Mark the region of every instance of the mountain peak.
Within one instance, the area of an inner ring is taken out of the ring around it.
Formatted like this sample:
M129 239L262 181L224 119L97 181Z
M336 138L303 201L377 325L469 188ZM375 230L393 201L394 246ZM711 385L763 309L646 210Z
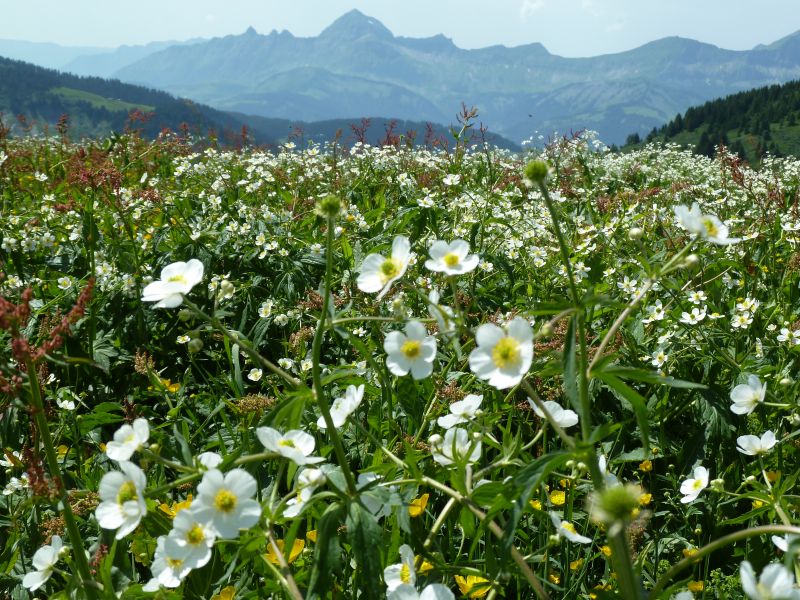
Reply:
M377 20L364 14L357 9L353 9L335 20L334 22L321 32L319 38L334 38L351 40L370 35L381 38L386 38L391 39L394 37L390 30Z
M256 36L259 34L253 26L249 26L243 35L248 36Z

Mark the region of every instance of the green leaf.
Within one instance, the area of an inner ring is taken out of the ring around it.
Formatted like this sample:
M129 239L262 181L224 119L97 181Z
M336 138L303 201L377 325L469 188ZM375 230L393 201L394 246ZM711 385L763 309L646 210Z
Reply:
M575 340L576 316L570 319L566 334L563 355L564 380L565 394L569 402L572 406L580 415L581 419L587 420L588 415L581 414L581 404L578 393L577 376L576 355Z
M360 504L356 502L351 502L348 507L348 511L346 523L348 540L350 544L357 563L356 575L359 581L358 588L363 591L361 597L367 600L374 598L378 599L383 597L384 591L381 580L382 574L382 559L380 549L382 545L382 529L373 514Z
M649 453L649 418L646 401L638 392L629 386L620 379L607 371L603 371L596 376L609 386L614 391L630 403L635 415L640 431L640 436L645 453Z
M682 380L669 376L663 376L655 372L636 368L617 365L610 365L603 368L597 372L593 371L593 375L602 378L600 373L607 373L617 378L655 384L665 385L670 387L686 389L706 389L707 385Z
M327 598L333 587L334 575L342 570L342 551L338 534L338 530L345 517L345 506L339 503L334 503L328 507L319 522L317 529L317 542L315 546L313 563L309 583L309 599L318 598Z

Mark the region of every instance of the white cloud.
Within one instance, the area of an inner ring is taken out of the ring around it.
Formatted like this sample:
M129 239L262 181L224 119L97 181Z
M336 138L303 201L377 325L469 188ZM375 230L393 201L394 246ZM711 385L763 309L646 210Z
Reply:
M545 0L522 0L520 7L520 16L524 19L531 17L535 13L543 8L545 4Z
M205 17L206 22L211 23L216 21L217 19L216 15L212 14L207 14Z

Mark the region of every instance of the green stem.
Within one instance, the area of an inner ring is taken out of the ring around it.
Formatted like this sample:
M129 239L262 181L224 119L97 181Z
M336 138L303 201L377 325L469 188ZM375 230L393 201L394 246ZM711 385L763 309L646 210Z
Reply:
M312 344L312 376L314 396L318 407L326 424L326 430L333 444L336 456L346 481L350 495L357 496L357 490L354 478L347 461L346 454L337 430L333 422L321 379L321 369L320 362L322 341L330 304L330 294L333 265L333 245L335 222L334 217L329 217L327 221L326 244L326 265L323 294L323 306Z
M63 515L70 542L73 548L73 556L81 581L79 589L83 589L86 596L91 599L99 598L98 587L91 574L83 540L69 502L69 497L63 483L57 455L44 412L43 402L35 365L29 358L25 363L29 379L32 410L34 421L42 442L51 476L56 484L63 509Z

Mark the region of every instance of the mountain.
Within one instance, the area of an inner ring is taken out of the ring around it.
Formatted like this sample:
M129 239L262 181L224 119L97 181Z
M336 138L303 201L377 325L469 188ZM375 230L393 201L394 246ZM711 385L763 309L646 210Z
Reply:
M199 43L203 39L195 39L183 42L169 41L154 42L144 45L124 45L114 49L108 49L102 52L89 52L78 56L58 66L60 70L78 75L104 77L112 77L115 72L158 51L171 47Z
M394 122L392 134L396 136L416 132L416 144L425 143L426 138L453 140L446 126L430 125L424 122L374 117L367 128L358 120L348 119L313 122L262 117L222 111L184 99L178 99L165 92L95 77L82 77L0 57L0 120L15 133L23 133L27 127L38 133L46 128L52 131L63 115L68 115L71 136L106 136L112 131L122 131L129 125L152 137L167 128L177 132L185 123L191 131L204 135L214 130L223 143L241 140L242 129L247 128L251 141L260 144L275 145L293 137L322 142L334 139L339 131L343 142L357 141L358 136L353 129L362 128L361 136L370 143L379 145L387 136L387 128ZM497 135L487 135L487 141L504 148L518 150L518 145ZM145 122L129 123L132 110L148 115ZM18 115L24 115L24 121L13 119Z
M723 144L752 163L757 163L767 151L774 156L794 155L800 157L800 80L780 85L767 86L727 96L689 109L658 129L653 129L646 138L646 142L655 141L675 142L693 146L696 152L712 156L717 145ZM630 134L627 146L637 146L642 143L639 134Z
M632 130L643 135L689 107L713 98L763 85L781 83L800 77L800 33L749 51L732 51L677 36L658 40L627 52L587 58L565 58L551 54L539 43L515 47L495 46L474 50L464 50L442 35L419 39L396 36L377 20L354 10L344 14L316 37L296 37L284 30L263 35L250 28L246 32L184 46L169 46L117 70L113 75L123 80L162 89L224 109L305 120L324 118L357 118L365 114L387 114L420 120L440 121L457 111L462 102L478 107L481 120L495 131L518 142L539 131L544 134L589 128L598 130L605 142L621 142Z
M0 57L29 62L43 67L59 69L69 62L82 56L88 56L110 52L109 48L91 47L82 47L62 46L57 44L3 39L0 43Z

